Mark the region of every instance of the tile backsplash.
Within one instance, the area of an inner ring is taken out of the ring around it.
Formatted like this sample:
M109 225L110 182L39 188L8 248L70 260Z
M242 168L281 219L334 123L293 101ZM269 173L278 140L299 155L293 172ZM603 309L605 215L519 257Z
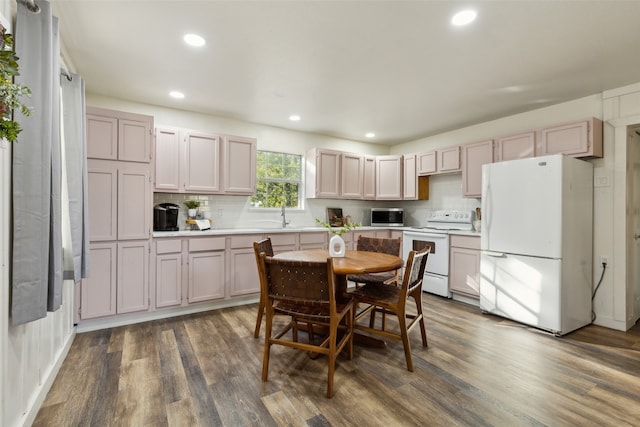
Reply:
M473 210L481 205L479 199L461 197L461 175L456 173L430 176L430 199L426 201L371 201L320 199L306 199L304 209L287 209L286 218L292 227L306 227L316 225L315 218L326 220L326 207L341 207L344 215L350 215L353 221L370 226L370 207L402 207L405 211L405 226L425 225L427 213L431 210L442 209ZM199 217L212 218L212 227L220 229L233 228L280 228L282 223L279 209L260 209L251 207L248 196L203 195L168 193L154 193L154 206L159 203L170 202L180 206L178 221L180 229L186 229L187 209L183 202L187 200L200 200Z

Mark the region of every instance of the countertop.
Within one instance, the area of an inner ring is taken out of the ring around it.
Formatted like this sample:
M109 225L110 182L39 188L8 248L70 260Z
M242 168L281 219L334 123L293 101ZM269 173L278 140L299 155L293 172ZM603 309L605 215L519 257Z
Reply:
M306 227L269 228L233 228L213 229L201 231L184 230L176 231L153 231L153 238L181 237L212 236L217 236L243 234L271 234L290 233L313 232L327 232L326 228L318 226L310 226ZM401 231L406 230L416 230L411 227L382 227L362 226L354 230L353 232L385 229L389 229ZM450 234L480 237L480 233L473 231L452 230L448 232Z

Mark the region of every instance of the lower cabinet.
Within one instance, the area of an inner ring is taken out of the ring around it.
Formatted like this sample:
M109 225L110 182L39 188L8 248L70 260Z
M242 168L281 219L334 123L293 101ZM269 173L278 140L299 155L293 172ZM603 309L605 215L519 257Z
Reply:
M140 311L149 310L149 240L137 241L95 243L90 244L90 254L91 276L82 280L80 295L80 311L79 316L82 320Z
M156 292L155 299L155 306L158 308L177 306L182 303L183 266L182 243L182 239L169 239L155 241L155 288Z
M479 298L480 270L480 236L470 236L450 235L450 259L449 286L451 292Z
M262 240L262 235L239 235L230 237L230 280L229 293L231 297L245 295L260 293L259 279L255 255L252 242Z
M209 237L207 238L192 238L188 239L188 284L187 299L189 303L207 301L217 299L221 299L225 297L225 261L226 237Z

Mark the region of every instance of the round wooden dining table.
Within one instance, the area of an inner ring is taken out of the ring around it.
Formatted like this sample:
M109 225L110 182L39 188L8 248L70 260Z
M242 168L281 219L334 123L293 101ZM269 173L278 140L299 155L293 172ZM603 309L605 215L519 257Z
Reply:
M347 275L352 274L362 274L392 271L403 267L403 260L398 256L375 252L347 250L344 257L332 257L335 276L336 295L344 295L347 290ZM278 259L309 262L326 262L330 252L326 249L312 249L310 250L303 250L284 252L275 255L274 258ZM354 333L354 343L363 344L369 346L382 348L386 345L384 341L370 336Z
M333 257L333 267L337 282L336 287L337 292L346 292L347 286L347 275L352 274L364 274L391 271L401 268L403 265L403 261L400 257L383 253L351 250L347 250L344 257ZM321 262L326 261L329 256L329 251L326 249L312 249L308 250L302 250L283 252L275 255L274 258L278 259L309 262Z

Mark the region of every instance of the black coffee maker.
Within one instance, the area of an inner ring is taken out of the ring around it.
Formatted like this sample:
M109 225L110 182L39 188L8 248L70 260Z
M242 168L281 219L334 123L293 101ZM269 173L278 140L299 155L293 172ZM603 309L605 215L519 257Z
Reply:
M177 204L169 203L160 203L154 207L154 231L179 231L178 222L179 207Z

